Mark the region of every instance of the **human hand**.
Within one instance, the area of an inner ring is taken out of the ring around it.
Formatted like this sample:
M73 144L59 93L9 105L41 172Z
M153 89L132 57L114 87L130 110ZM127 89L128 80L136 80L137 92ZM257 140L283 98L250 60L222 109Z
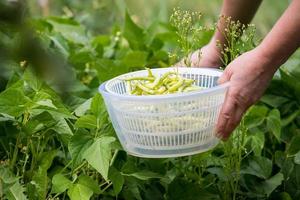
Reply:
M217 136L223 139L227 139L233 130L234 130L241 120L242 116L250 106L254 104L263 94L267 87L275 72L277 68L271 62L261 51L257 48L253 50L245 53L240 56L230 63L226 68L223 74L218 80L219 84L230 81L230 85L226 95L225 100L220 113L217 124L216 129Z
M193 67L206 67L219 68L222 64L219 48L214 44L216 43L209 43L209 44L194 52L189 56L192 68ZM179 67L186 66L186 64L184 61L184 59L183 59L175 65Z

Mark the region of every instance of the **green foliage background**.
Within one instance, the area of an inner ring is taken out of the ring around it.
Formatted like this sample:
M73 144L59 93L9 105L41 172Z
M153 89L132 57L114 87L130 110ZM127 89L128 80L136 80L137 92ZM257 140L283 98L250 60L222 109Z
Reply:
M202 11L205 17L201 23L209 25L214 24L220 5L220 1L138 1L83 1L50 1L49 10L40 8L35 1L27 1L29 10L23 9L25 4L11 4L4 0L0 0L0 62L1 72L0 115L0 199L69 199L73 200L98 199L171 199L299 199L300 141L300 65L299 52L294 55L276 74L266 93L256 105L251 108L228 142L220 143L215 149L198 155L171 159L142 159L128 155L121 148L107 114L102 98L96 91L99 84L117 75L146 67L169 67L174 61L170 60L168 54L178 47L177 36L174 28L167 22L172 8L178 6L188 9L196 9ZM260 12L254 21L258 29L258 37L264 36L288 2L265 0L262 5L264 12ZM212 33L207 31L199 43L199 47L207 42ZM41 16L47 13L55 16Z

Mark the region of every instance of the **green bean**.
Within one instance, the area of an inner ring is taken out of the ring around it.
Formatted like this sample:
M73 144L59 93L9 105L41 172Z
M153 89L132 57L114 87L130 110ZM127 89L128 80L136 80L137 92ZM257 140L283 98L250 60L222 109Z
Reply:
M146 68L148 72L148 77L154 77L154 76L150 68Z
M168 90L170 92L174 92L176 90L181 86L182 86L182 85L184 82L182 78L180 77L179 76L178 82L172 85Z
M126 78L125 81L142 80L148 80L149 81L154 80L154 77L128 77L130 78Z
M141 84L142 83L137 83L137 87L138 87L145 92L150 94L154 94L156 92L153 90L149 89Z
M187 92L201 89L200 87L193 84L195 82L194 80L181 77L178 72L172 71L167 72L165 73L161 76L154 76L151 70L152 69L146 68L148 72L148 76L146 77L132 77L125 79L126 83L126 89L127 93L134 95L154 95L169 94L179 92Z
M162 94L168 89L164 86L160 87L157 91L157 94Z

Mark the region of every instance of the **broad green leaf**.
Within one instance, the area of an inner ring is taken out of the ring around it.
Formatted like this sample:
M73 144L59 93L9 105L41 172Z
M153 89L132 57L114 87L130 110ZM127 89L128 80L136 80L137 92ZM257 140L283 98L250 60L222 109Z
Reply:
M88 50L90 49L83 49L79 51L76 51L71 55L69 59L72 64L76 66L77 69L84 69L86 63L90 62L93 58L90 51Z
M66 58L69 56L69 52L70 50L66 39L65 41L65 38L63 38L61 33L57 33L52 35L47 35L47 36L54 44L54 48L56 48L59 52L61 54Z
M17 117L21 115L27 109L26 106L27 103L30 102L30 99L25 96L23 91L19 89L8 89L6 90L0 94L0 113L4 113L12 116Z
M219 195L218 194L207 191L197 184L180 178L176 178L168 187L167 195L167 199L174 200L197 200L201 199L206 200L216 200L221 199Z
M261 101L275 108L276 108L285 103L289 101L289 99L281 96L278 96L270 94L267 94L263 96L260 100Z
M51 166L54 159L57 155L57 150L50 150L52 151L43 152L39 158L39 167L40 167L45 171L47 171Z
M300 150L299 152L295 154L294 161L296 164L300 165Z
M97 74L100 81L103 82L108 80L112 78L125 73L129 71L129 70L125 65L124 67L123 63L117 60L112 60L103 58L96 61L93 67L97 70L98 73Z
M84 185L85 186L89 188L94 192L92 193L98 194L102 193L101 192L99 184L93 179L89 176L85 175L81 175L79 178L78 184Z
M279 194L278 200L293 200L290 195L286 192L283 192Z
M63 37L71 42L76 43L82 44L86 44L88 42L86 33L83 27L82 27L76 22L70 19L54 17L51 17L47 22L51 24L53 26L53 30L56 32L60 33Z
M93 141L93 137L87 131L80 129L72 136L68 146L68 148L70 152L74 166L76 166L80 164L84 158L84 156L83 156L88 148L92 145Z
M72 182L63 175L61 174L55 174L52 179L52 189L51 193L62 193L68 189L69 189L69 188L72 184Z
M144 181L154 178L163 178L163 176L157 173L149 171L139 171L141 172L137 172L129 174L122 174L126 176L131 176Z
M14 183L18 181L18 178L7 168L3 166L0 166L0 181L6 184L10 184Z
M52 151L42 153L39 159L39 163L38 170L34 172L34 174L30 183L35 189L35 196L39 197L37 198L40 199L46 199L46 196L48 192L48 187L49 179L47 175L47 172L50 167L51 167L53 160L57 155L57 151L56 150L52 150Z
M92 98L89 99L84 102L84 103L77 107L74 111L75 115L80 117L84 115L87 111L88 110L89 110L91 105L92 99Z
M250 147L249 151L253 150L253 151L256 156L260 156L261 154L261 152L264 147L265 140L265 136L263 132L259 130L258 132L256 129L256 131L247 137L246 138L247 143L249 143Z
M40 81L36 74L31 70L30 69L26 69L26 70L23 75L23 78L26 84L28 84L34 91L38 91L42 88L42 84L43 84L41 80Z
M117 195L119 194L122 189L124 182L124 178L120 172L115 168L114 167L110 167L109 172L109 176L108 178L112 181L114 190L114 194Z
M79 128L86 128L90 129L97 128L97 118L93 115L84 115L82 116L76 121L75 126Z
M108 175L109 167L111 156L111 143L115 141L115 137L104 136L95 140L91 146L86 150L83 156L88 162L91 166L95 168L103 177L103 178L107 180L108 179Z
M292 160L288 158L287 159L287 155L280 151L276 151L275 154L275 161L276 165L280 167L281 169L281 173L284 175L285 179L288 179L292 173L294 168L294 164Z
M295 135L297 136L294 136L288 146L287 151L288 155L293 155L297 153L299 150L300 152L300 137L299 135Z
M281 124L282 126L286 126L296 119L296 118L300 116L300 110L297 110L292 113L292 114L285 118L281 120Z
M93 193L92 189L89 188L83 185L77 183L77 184L71 186L67 193L71 200L89 200L90 198L93 194Z
M27 198L24 193L25 191L25 189L18 181L16 182L11 186L9 188L6 194L6 198L9 200L27 200Z
M37 92L36 93L33 99L34 104L31 107L31 115L34 116L38 115L45 111L52 115L54 119L69 118L74 118L74 117L65 106L62 102L60 98L56 96L55 92L47 88L44 88Z
M267 126L270 132L272 132L276 139L280 142L281 128L281 121L280 114L279 110L275 109L274 109L270 111L267 118Z
M42 106L46 106L54 109L58 109L57 108L53 103L51 99L46 99L38 101L37 100L36 104Z
M93 114L98 118L99 118L99 116L103 115L103 113L105 110L104 106L104 102L100 94L98 92L92 99L91 105L90 109Z
M284 68L280 68L282 69L279 69L282 81L288 85L293 91L294 92L294 96L300 100L300 84L298 80L299 80L299 78L295 76L291 73L285 69Z
M144 67L147 63L147 61L148 53L144 51L131 51L133 52L128 52L122 60L123 64L127 67Z
M41 167L40 166L36 172L35 170L34 176L33 174L32 181L30 183L34 188L35 193L34 196L39 199L46 199L46 195L48 192L48 184L50 180L48 180L49 178L47 176L47 171L46 171Z
M261 186L263 189L266 195L268 196L280 185L281 185L282 182L284 178L282 173L278 172L280 173L278 173L270 178L264 182Z
M264 122L265 119L268 111L268 108L265 106L253 105L247 113L244 119L245 126L250 129L251 128L256 127L260 125Z
M289 193L291 195L292 199L299 199L300 197L299 191L300 189L300 165L295 165L295 166L291 174L291 176L285 179L285 191Z
M271 177L266 180L262 180L254 176L250 175L246 175L242 177L241 181L241 185L247 189L248 190L248 194L247 196L257 199L264 199L270 195L282 182L284 178L282 172L281 174L280 172L275 175Z
M57 121L56 121L55 125L52 127L50 128L59 134L61 135L65 134L66 135L73 135L73 133L65 119L61 119Z
M135 24L132 20L128 12L126 12L125 17L124 33L123 33L125 38L127 39L129 43L131 48L135 50L143 50L145 47L144 43L145 37L144 30Z
M260 178L266 179L271 175L272 169L272 161L265 157L254 156L250 158L249 158L242 168L241 170L241 174L250 174L256 176Z

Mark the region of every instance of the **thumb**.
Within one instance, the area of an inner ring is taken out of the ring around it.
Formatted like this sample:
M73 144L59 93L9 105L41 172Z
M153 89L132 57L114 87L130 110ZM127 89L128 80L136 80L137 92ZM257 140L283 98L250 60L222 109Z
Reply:
M219 78L218 80L218 84L222 84L229 81L231 77L232 74L229 69L225 69L223 73Z

